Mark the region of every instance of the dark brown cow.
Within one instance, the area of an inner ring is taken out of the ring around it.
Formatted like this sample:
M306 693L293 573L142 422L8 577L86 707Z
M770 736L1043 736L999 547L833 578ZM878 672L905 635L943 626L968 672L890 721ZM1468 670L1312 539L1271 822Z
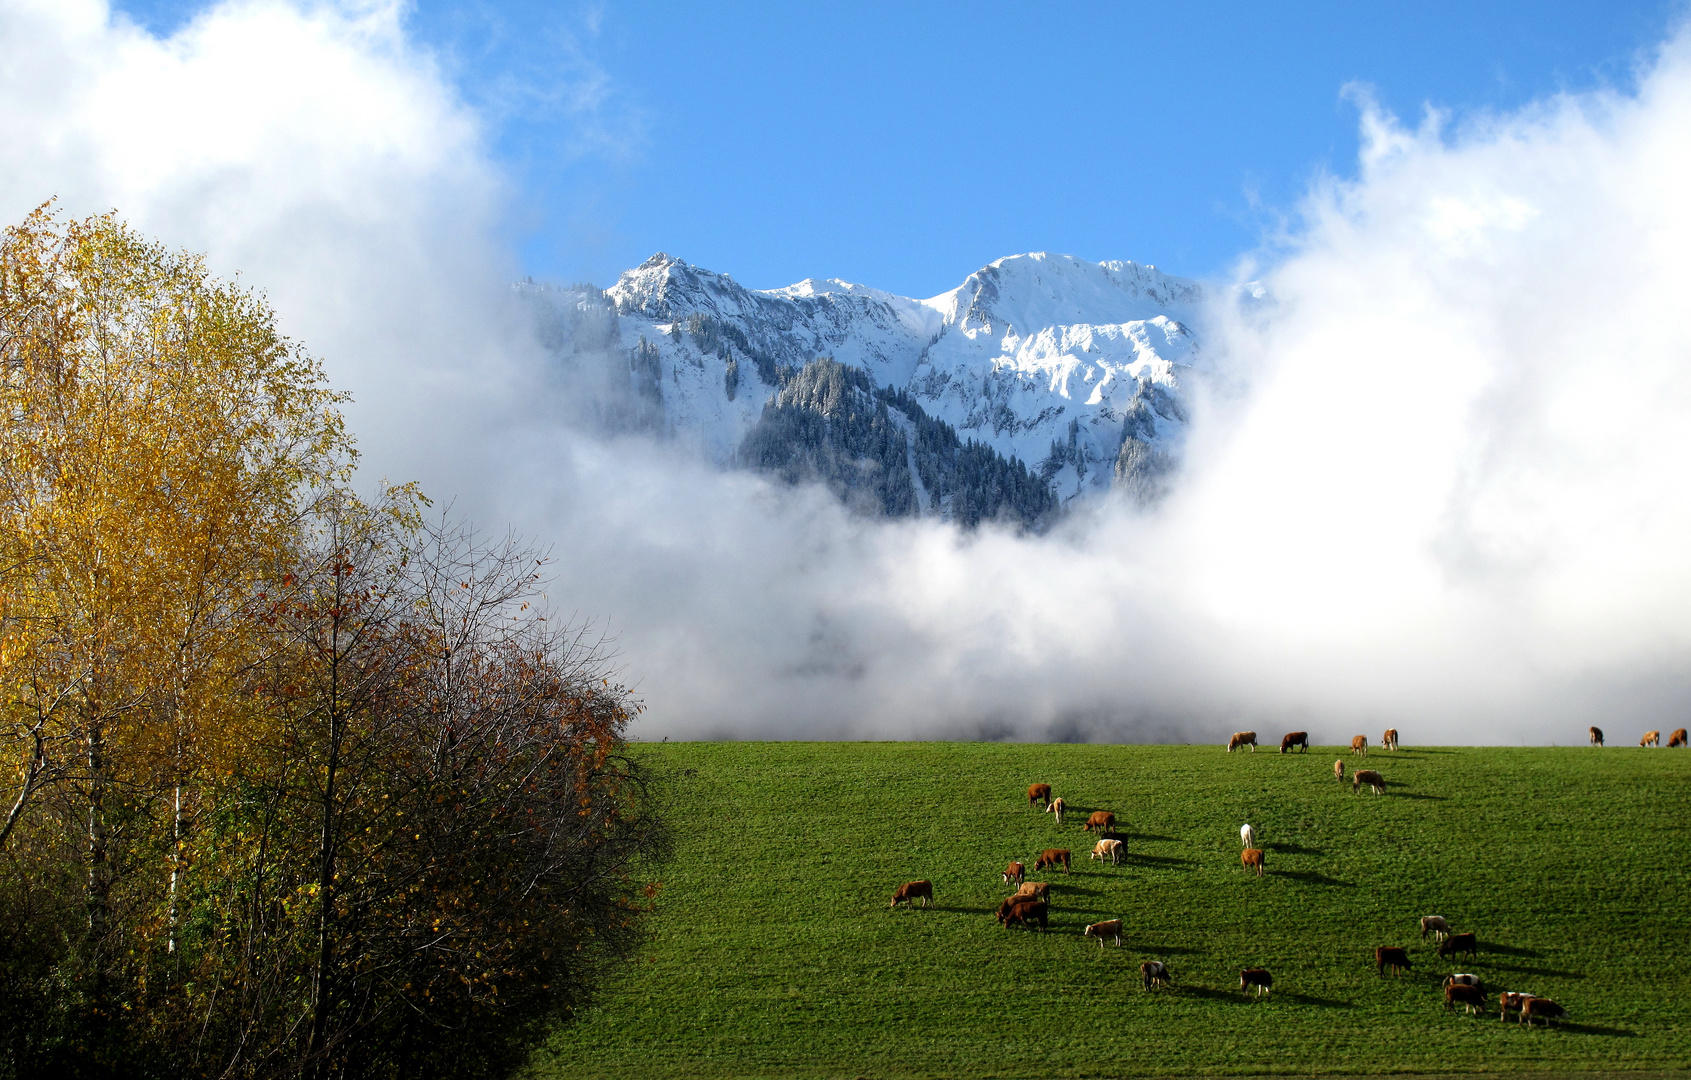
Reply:
M1070 873L1070 857L1071 853L1069 849L1046 849L1036 860L1034 869L1036 872L1061 865L1066 873Z
M1035 920L1042 930L1047 928L1048 912L1048 903L1041 901L1026 901L1013 906L1003 921L1006 928L1016 922L1029 929Z
M1256 733L1251 731L1233 733L1227 749L1230 754L1235 748L1249 745L1253 754L1256 747Z
M1141 964L1141 972L1144 989L1149 992L1154 985L1170 985L1172 981L1172 975L1161 961L1146 961Z
M1486 1005L1485 996L1481 987L1474 985L1447 983L1444 988L1447 1011L1457 1004L1462 1004L1470 1015L1485 1009Z
M1302 746L1302 752L1308 752L1308 736L1307 732L1300 731L1286 734L1283 738L1280 748L1280 753L1285 754L1294 746Z
M1240 989L1248 995L1254 990L1260 996L1266 995L1270 992L1273 981L1271 974L1265 969L1259 968L1241 969L1240 976Z
M1366 755L1367 751L1367 740L1365 735L1358 735L1353 737L1351 744L1351 753L1354 755Z
M1352 781L1353 785L1353 793L1359 791L1361 785L1366 784L1371 787L1377 795L1383 794L1385 786L1383 779L1377 771L1371 770L1357 770L1353 775Z
M1384 733L1382 740L1382 746L1389 751L1396 751L1398 748L1398 733L1396 728L1389 728Z
M1598 727L1592 725L1589 729L1590 741L1590 745L1601 747L1604 745L1604 732Z
M1405 949L1399 947L1376 947L1376 954L1377 974L1382 977L1386 968L1391 967L1396 974L1413 969Z
M1027 799L1030 806L1042 801L1048 810L1052 796L1052 789L1049 784L1037 783L1029 786L1027 793Z
M1680 728L1671 733L1668 744L1669 748L1686 746L1688 741L1688 733L1686 728Z
M1028 902L1031 898L1018 894L1003 900L996 911L995 917L1000 923L1004 922L1013 908L1021 903Z
M899 902L908 901L914 906L917 899L922 899L926 902L922 906L931 906L933 899L933 887L931 881L925 880L908 882L898 887L894 894L889 907L895 907Z
M1471 957L1477 957L1477 941L1475 932L1460 934L1453 934L1438 946L1437 955L1441 958L1461 953L1465 953Z
M1114 832L1116 819L1113 813L1101 810L1092 812L1083 827L1083 831L1095 831L1101 834Z
M1005 884L1022 884L1025 877L1025 867L1023 863L1018 861L1012 861L1001 875Z
M1248 870L1255 868L1256 875L1260 878L1264 875L1264 850L1259 848L1247 848L1242 853L1241 857L1244 868Z
M1547 1027L1552 1019L1566 1018L1567 1010L1550 999L1539 997L1528 997L1520 1008L1520 1022L1529 1026L1534 1019L1543 1019Z

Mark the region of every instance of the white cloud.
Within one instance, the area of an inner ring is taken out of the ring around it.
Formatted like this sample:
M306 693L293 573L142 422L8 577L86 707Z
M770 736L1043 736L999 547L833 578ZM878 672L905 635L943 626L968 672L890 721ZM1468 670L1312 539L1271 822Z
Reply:
M556 605L609 620L651 709L641 731L674 735L1212 738L1236 727L1308 727L1320 742L1396 723L1408 741L1575 741L1592 721L1622 734L1682 715L1691 652L1691 325L1681 310L1690 285L1691 209L1680 191L1691 157L1691 43L1670 41L1635 93L1563 97L1454 128L1438 115L1409 130L1362 99L1365 146L1356 180L1318 183L1287 255L1265 276L1278 301L1259 322L1230 321L1212 338L1249 381L1250 395L1206 410L1181 493L1153 518L1104 507L1041 539L852 520L817 490L783 491L638 440L601 442L569 429L504 298L515 269L500 238L508 192L477 115L405 32L400 4L221 3L163 41L113 18L97 0L0 1L0 137L8 148L0 211L12 221L52 194L76 215L114 207L139 227L259 286L359 403L351 415L375 473L412 478L488 523L510 522L557 545Z

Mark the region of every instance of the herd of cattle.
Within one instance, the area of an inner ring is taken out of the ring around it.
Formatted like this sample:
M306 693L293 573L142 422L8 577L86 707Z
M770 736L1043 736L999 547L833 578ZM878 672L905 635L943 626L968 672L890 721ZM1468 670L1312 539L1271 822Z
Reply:
M1012 860L1000 876L1017 891L1000 903L995 916L1002 926L1047 929L1050 907L1049 882L1027 880L1025 863ZM1508 991L1499 993L1500 1021L1514 1011L1522 1024L1542 1020L1546 1023L1567 1016L1566 1009L1552 1000L1527 993ZM1439 959L1464 954L1474 959L1479 949L1475 932L1453 934L1446 919L1435 915L1420 919L1421 939L1433 935ZM1483 979L1472 973L1453 973L1442 982L1446 1010L1462 1005L1470 1015L1487 1009ZM1115 834L1116 815L1100 810L1092 812L1081 828L1100 836L1089 856L1119 866L1125 854L1125 845ZM1050 784L1036 783L1027 788L1028 806L1042 805L1061 825L1066 809L1063 798L1054 796ZM1264 874L1264 850L1256 846L1254 829L1247 823L1241 827L1242 867L1260 877ZM1388 968L1395 974L1412 968L1406 949L1382 945L1375 950L1377 974L1384 978ZM1119 918L1084 926L1082 937L1097 939L1101 949L1111 939L1119 948L1123 943L1123 920ZM1248 996L1269 994L1273 983L1272 975L1261 967L1241 969L1239 990ZM920 901L933 904L932 881L922 880L899 885L889 906ZM1143 989L1171 985L1173 977L1163 962L1150 960L1140 966ZM1042 851L1035 861L1033 873L1059 867L1070 873L1071 849L1053 848ZM1358 768L1352 775L1353 794L1365 784L1383 795L1386 784L1378 771ZM1283 737L1279 752L1308 751L1308 732L1292 732ZM1236 732L1229 741L1227 752L1246 746L1256 749L1256 732ZM1380 745L1389 750L1398 749L1398 731L1387 728ZM1369 750L1365 735L1352 738L1351 755L1362 756ZM1671 733L1669 747L1688 746L1686 728ZM1659 731L1646 733L1640 746L1660 745ZM1603 746L1603 731L1590 727L1591 745ZM1342 781L1346 765L1342 758L1334 762L1334 776Z

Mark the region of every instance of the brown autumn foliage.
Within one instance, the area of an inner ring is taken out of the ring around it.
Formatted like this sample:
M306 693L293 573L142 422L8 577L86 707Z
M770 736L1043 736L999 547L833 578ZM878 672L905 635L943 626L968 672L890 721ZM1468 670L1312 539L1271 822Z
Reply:
M584 628L553 624L537 606L544 559L512 540L485 544L466 527L422 522L420 494L400 487L367 504L348 490L352 448L317 363L277 333L263 300L209 278L199 261L144 242L109 216L63 225L44 208L0 239L0 359L6 408L0 453L0 750L11 754L0 833L0 1076L494 1076L520 1065L541 1034L587 1001L598 969L635 948L652 889L641 875L665 849L646 779L625 753L622 734L635 706Z

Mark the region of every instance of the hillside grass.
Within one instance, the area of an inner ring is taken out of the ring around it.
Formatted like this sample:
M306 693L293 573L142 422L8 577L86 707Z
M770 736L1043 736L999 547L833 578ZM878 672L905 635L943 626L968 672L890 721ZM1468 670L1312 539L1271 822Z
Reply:
M1198 747L990 744L709 743L644 746L637 752L668 777L678 856L663 868L651 946L608 987L598 1007L555 1037L535 1076L748 1077L1079 1077L1204 1074L1569 1073L1691 1069L1691 752L1626 748L1420 748L1370 752L1365 763L1387 777L1387 795L1357 794L1331 777L1337 747L1286 756ZM1506 988L1551 997L1571 1010L1570 1022L1548 1030L1444 1011L1440 980L1453 970L1481 973L1491 996ZM1053 883L1049 933L1001 928L990 914L1005 894L999 870L1050 846L1074 850L1073 874L1037 875ZM1440 914L1481 940L1479 959L1439 961L1417 932L1423 914ZM1088 860L1092 839L1080 826L1091 808L1114 810L1130 856L1120 868ZM887 909L896 885L925 877L936 885L933 909ZM1025 788L1046 781L1070 804L1064 826L1026 805ZM1266 853L1267 877L1249 877L1240 865L1239 824L1249 821ZM1380 979L1372 966L1375 945L1409 946L1414 971ZM1276 979L1272 997L1249 1001L1236 990L1243 966L1266 966ZM1081 938L1083 924L1120 916L1127 924L1123 949ZM1153 957L1170 965L1173 989L1143 992L1137 965Z

